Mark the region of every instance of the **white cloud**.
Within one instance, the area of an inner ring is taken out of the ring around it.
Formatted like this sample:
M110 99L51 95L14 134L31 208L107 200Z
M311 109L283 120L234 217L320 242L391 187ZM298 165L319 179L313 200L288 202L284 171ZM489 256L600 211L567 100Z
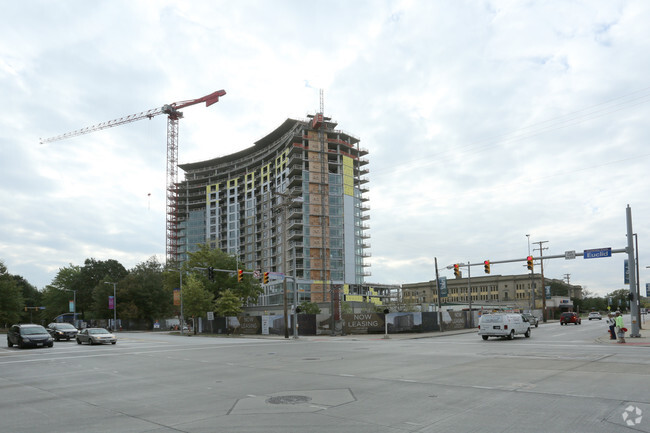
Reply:
M288 117L301 118L319 107L319 89L325 88L325 111L346 131L358 136L369 150L373 281L396 283L432 280L434 256L442 266L457 262L509 259L527 255L527 240L548 240L548 254L563 254L565 250L626 246L625 205L631 204L641 248L648 236L647 121L650 109L650 86L647 81L650 5L641 1L462 2L370 1L333 1L327 7L293 2L168 2L27 2L5 5L0 22L0 87L5 109L0 120L0 209L0 257L13 272L42 288L62 266L83 263L84 258L115 259L129 267L154 255L164 257L166 118L160 117L41 146L38 139L224 89L227 93L217 105L188 107L180 124L179 161L185 163L216 157L249 147ZM570 273L572 282L601 293L622 287L622 254L606 260L549 260L545 267L554 279ZM519 265L493 267L493 273L522 272ZM642 270L650 258L640 249Z

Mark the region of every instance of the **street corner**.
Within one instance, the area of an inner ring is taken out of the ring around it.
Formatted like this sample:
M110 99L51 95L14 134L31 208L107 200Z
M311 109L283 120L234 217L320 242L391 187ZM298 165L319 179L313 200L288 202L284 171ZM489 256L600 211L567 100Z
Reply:
M596 342L600 344L608 344L624 346L650 347L650 338L646 335L650 335L650 331L648 334L643 334L639 337L635 337L625 336L625 343L619 343L617 339L611 339L608 335L604 335L597 338Z

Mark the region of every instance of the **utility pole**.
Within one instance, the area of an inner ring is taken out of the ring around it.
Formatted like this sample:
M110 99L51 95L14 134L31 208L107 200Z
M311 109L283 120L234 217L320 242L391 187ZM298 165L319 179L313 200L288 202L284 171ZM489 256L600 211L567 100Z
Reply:
M636 275L635 268L636 270L636 262L633 235L631 209L629 204L626 209L627 229L627 238L628 244L626 250L628 256L629 290L631 324L630 337L635 338L641 337L639 330L639 320L640 314L638 299L639 301L639 293L637 292Z
M441 293L439 285L439 274L437 261L437 257L435 257L434 260L435 265L436 283L437 294L438 308L438 323L440 331L441 332L443 332L442 321L441 300Z
M472 315L472 300L471 287L471 283L470 276L471 278L470 266L471 268L470 263L469 260L467 265L468 285L468 295L469 317L469 321L470 327L471 329L473 324Z
M530 313L533 314L533 310L534 312L536 306L535 297L534 277L534 273L531 269L530 276L530 288L531 292L530 301L529 306L530 304ZM528 256L531 256L530 241L530 234L526 234L528 246Z
M547 321L546 298L546 292L544 276L543 263L543 250L548 248L543 248L541 244L548 243L548 241L537 241L539 242L532 242L539 245L540 257L541 282L542 288L542 299L543 321L545 322Z

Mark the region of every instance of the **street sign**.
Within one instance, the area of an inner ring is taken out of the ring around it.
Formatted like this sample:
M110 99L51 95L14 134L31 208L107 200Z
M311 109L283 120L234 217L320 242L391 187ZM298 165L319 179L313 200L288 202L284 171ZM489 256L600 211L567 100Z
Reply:
M207 319L210 320L214 320L214 312L210 311L208 312L207 313Z
M260 279L261 275L261 271L259 270L254 270L253 275L254 278L256 279Z
M611 257L611 248L602 248L598 249L584 250L584 259L598 258L605 257Z
M576 254L575 250L571 250L573 251L566 251L565 254L565 260L571 260L576 258Z

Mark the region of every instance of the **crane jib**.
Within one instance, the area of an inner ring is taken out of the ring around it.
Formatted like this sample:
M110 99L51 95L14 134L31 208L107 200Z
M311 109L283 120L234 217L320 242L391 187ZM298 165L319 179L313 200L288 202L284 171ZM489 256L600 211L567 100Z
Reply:
M45 143L65 139L116 126L137 121L146 118L150 119L160 114L168 114L167 147L167 191L173 191L167 195L167 234L166 244L167 262L178 261L178 239L175 231L178 223L175 210L175 190L178 183L178 120L183 117L183 113L178 110L204 101L208 107L219 101L220 97L226 94L225 90L219 90L201 98L168 104L161 107L142 112L63 134L58 136L42 140L41 143Z

